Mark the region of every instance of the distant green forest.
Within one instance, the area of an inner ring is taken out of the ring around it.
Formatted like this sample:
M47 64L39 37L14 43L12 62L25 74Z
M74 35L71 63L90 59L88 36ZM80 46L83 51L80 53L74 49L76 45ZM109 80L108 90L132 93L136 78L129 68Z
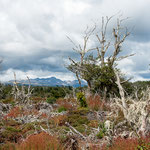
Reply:
M30 87L33 88L32 96L35 97L45 98L45 101L48 98L53 98L57 99L59 98L63 98L67 95L72 95L73 89L73 87L69 86L68 87L62 86L63 87L56 86L56 87L38 86L34 86ZM150 81L137 81L135 82L127 82L123 85L127 95L134 95L134 92L137 91L140 93L141 91L146 89L146 88L150 86ZM12 91L13 86L11 85L7 85L1 84L0 87L1 85L0 97L0 101L6 103L10 102L13 98ZM74 87L75 92L77 92L81 89L79 88L75 88ZM26 84L25 88L27 91L28 86ZM83 87L83 89L86 89L88 87ZM22 87L20 86L19 86L20 88Z

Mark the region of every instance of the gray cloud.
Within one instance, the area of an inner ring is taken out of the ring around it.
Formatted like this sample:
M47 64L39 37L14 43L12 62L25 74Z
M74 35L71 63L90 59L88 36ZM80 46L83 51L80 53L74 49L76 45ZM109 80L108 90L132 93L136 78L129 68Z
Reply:
M87 25L91 26L96 21L100 26L100 20L101 16L110 16L120 11L124 17L132 17L126 24L129 28L135 27L127 41L123 47L123 54L128 54L132 52L136 53L135 57L123 60L120 64L121 69L135 76L135 79L141 79L148 78L148 68L150 52L150 20L149 22L150 12L149 8L150 2L149 0L112 0L62 0L13 0L0 0L0 56L3 60L2 69L3 78L1 75L2 80L8 80L13 76L8 77L10 72L16 71L20 76L24 77L23 74L29 73L32 77L47 76L50 74L57 76L64 79L66 76L72 78L72 74L68 72L64 65L68 60L68 55L78 60L78 55L72 51L72 45L66 37L69 36L77 43L82 43L82 35ZM108 29L110 31L114 22L113 20ZM96 43L92 41L92 45ZM147 75L143 75L144 71Z

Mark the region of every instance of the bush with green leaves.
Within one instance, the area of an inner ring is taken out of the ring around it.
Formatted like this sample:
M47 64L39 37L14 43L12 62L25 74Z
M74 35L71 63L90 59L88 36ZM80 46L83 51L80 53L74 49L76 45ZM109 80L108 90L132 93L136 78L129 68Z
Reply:
M147 141L147 143L145 139L145 142L143 139L139 139L138 142L137 150L149 150L150 148L150 142ZM150 141L150 140L149 139L149 141Z
M50 104L54 104L56 102L56 98L54 97L48 97L46 101L46 102Z
M106 129L104 123L101 123L100 126L99 124L100 130L97 135L97 138L101 139L105 136L106 132Z
M58 108L58 112L60 113L64 111L68 111L67 110L64 106L62 106Z
M79 100L80 106L81 107L87 107L87 104L86 99L84 93L80 92L76 94L77 98L78 102Z

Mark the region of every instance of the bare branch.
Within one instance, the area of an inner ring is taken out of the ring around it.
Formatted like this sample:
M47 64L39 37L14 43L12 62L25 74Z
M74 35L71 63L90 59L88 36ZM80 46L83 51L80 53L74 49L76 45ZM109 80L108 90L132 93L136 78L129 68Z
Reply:
M115 71L115 74L117 79L116 84L118 85L119 91L121 97L122 105L125 110L127 110L127 105L125 101L125 96L123 88L121 84L119 75L117 71Z
M121 60L135 55L135 54L136 53L124 56L120 56L120 57L116 59L116 61L120 61Z
M79 135L79 137L85 140L87 140L87 137L86 137L82 134L79 132L67 122L65 123L67 127L68 127L74 132L78 135Z
M22 84L21 88L18 87L18 83L16 79L16 75L14 72L14 77L15 81L14 79L12 94L14 95L15 99L15 100L19 100L19 103L23 104L29 102L30 100L30 99L33 89L31 89L31 83L29 77L27 77L29 83L27 93L26 92L26 91L23 84Z

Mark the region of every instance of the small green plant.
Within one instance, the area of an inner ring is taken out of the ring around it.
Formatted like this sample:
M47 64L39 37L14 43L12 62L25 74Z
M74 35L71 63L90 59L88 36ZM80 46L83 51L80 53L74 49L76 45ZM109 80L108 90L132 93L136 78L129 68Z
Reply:
M5 128L7 129L6 130L10 132L20 132L21 130L14 128L10 126Z
M46 101L46 102L50 104L54 104L56 102L56 98L54 97L48 97Z
M64 111L68 111L67 110L64 106L62 106L58 108L58 112L60 113Z
M102 139L104 136L104 134L101 129L97 135L97 136L98 139Z
M80 93L77 93L76 97L77 95L77 99L80 103L80 107L87 107L86 99L83 93L82 92L78 92Z
M100 129L99 133L97 134L97 138L101 139L105 136L106 132L106 129L104 123L102 123L99 125Z
M86 113L82 111L77 111L79 110L71 112L68 114L68 116L66 122L67 122L74 127L76 127L84 124L88 124L89 122L88 118L85 116Z
M84 133L85 131L85 126L84 125L80 125L76 127L77 131L81 132L79 133Z
M139 143L136 150L149 150L150 148L150 142L148 143L144 142L144 140L140 139L139 139L138 143L139 141Z

